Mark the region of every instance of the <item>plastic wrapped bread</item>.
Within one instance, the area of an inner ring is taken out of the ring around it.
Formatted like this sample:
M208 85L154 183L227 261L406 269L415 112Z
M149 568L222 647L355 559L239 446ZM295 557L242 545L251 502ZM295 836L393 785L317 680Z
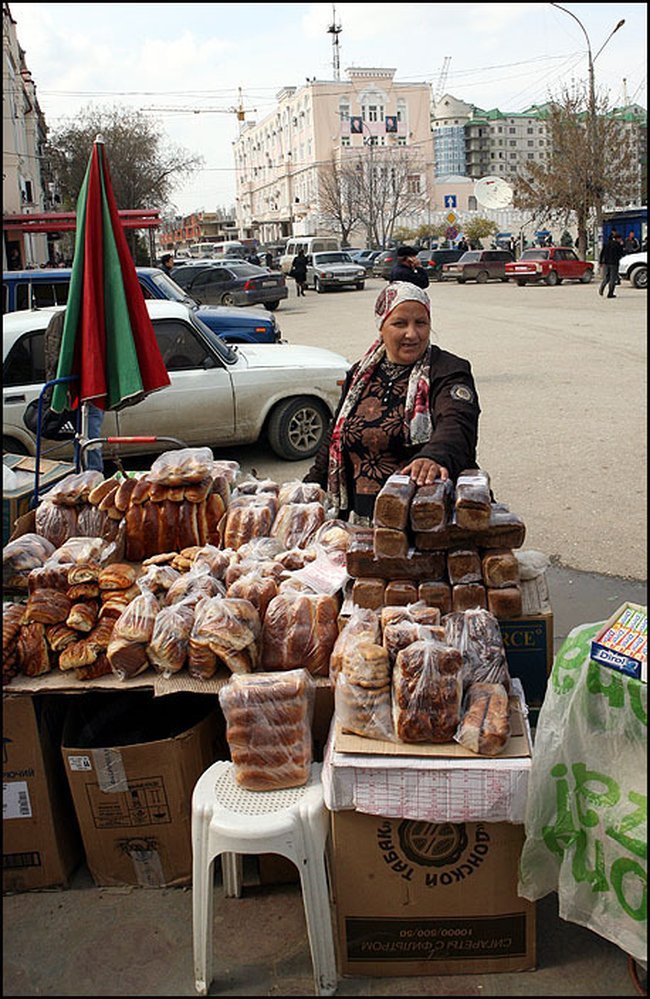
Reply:
M373 549L375 558L403 558L407 556L409 549L409 538L405 531L391 528L381 527L375 527L374 532Z
M335 596L287 591L278 594L268 605L262 629L261 668L268 671L293 669L303 667L314 675L325 676L329 675L329 665L331 653L338 635L338 602Z
M165 452L158 456L152 464L147 477L150 482L164 485L177 486L198 482L213 475L214 457L209 447L185 448Z
M149 667L146 649L152 637L155 619L160 608L157 598L147 590L135 597L125 608L115 623L107 650L107 654L113 673L122 681L137 675Z
M464 546L447 552L447 572L450 585L481 582L483 578L481 559L477 549L472 546Z
M433 639L444 640L444 630L440 627L418 624L412 621L405 620L387 626L383 631L382 642L388 653L390 665L393 666L400 651L416 641L429 640Z
M496 617L485 609L472 609L464 612L454 612L443 619L447 644L459 650L463 658L464 685L466 689L472 682L501 683L506 691L510 692L510 677L502 634Z
M462 657L458 650L434 640L414 642L398 653L392 676L392 691L393 721L396 735L399 740L409 743L444 743L452 740L459 724L462 694Z
M445 581L441 581L427 580L420 583L418 587L418 600L423 602L429 606L438 608L440 612L441 616L451 612L451 586Z
M492 756L498 755L506 746L510 733L508 693L502 684L496 683L474 682L469 687L465 695L463 706L463 715L457 731L454 736L455 741L476 754Z
M358 578L354 580L352 587L352 601L358 607L371 609L375 610L381 608L384 604L384 598L386 586L385 580L377 578Z
M151 637L146 650L148 659L155 671L167 678L180 671L186 665L189 648L189 642L195 615L195 605L191 602L181 602L162 608L156 616Z
M55 550L54 544L39 534L30 532L8 542L3 549L3 586L10 589L28 590L28 577L31 570L42 566L51 557Z
M404 530L409 522L409 513L411 501L416 489L415 483L409 476L396 474L389 476L377 495L375 501L373 516L373 527L383 527Z
M222 527L222 533L223 547L232 549L236 551L253 538L269 537L277 512L277 498L271 495L256 494L249 496L244 496L232 501L227 510Z
M343 661L354 645L361 641L369 641L373 643L381 643L381 632L379 616L374 609L361 607L353 607L349 618L337 636L330 658L330 678L334 684L342 667Z
M520 580L519 562L511 548L505 548L483 550L481 558L481 567L483 580L487 588L502 588L518 585Z
M249 673L258 666L261 624L258 612L249 600L216 596L203 599L197 604L190 640L188 659L188 672L196 679L210 679L216 672L219 664L223 664L231 673Z
M438 530L447 524L450 517L453 493L453 486L450 480L438 480L432 484L418 487L412 499L410 507L410 524L413 531L427 531Z
M325 494L322 488L317 483L311 482L303 482L299 480L292 480L283 483L279 486L278 499L281 506L287 503L310 503L314 502L324 505L325 501Z
M311 537L323 524L325 520L325 513L324 506L319 501L309 503L284 503L279 508L270 532L271 536L277 538L286 549L306 547Z
M276 673L262 673L233 676L219 692L219 699L226 723L226 736L230 749L235 779L240 786L252 791L274 790L302 786L309 780L312 758L311 723L315 693L313 681L305 669L296 669L280 675Z
M489 525L491 510L490 481L489 476L483 469L469 469L463 471L459 476L456 482L455 517L456 522L459 527L475 531L485 530Z
M344 731L365 737L386 740L393 740L390 691L390 665L387 650L380 645L367 640L360 640L348 646L343 657L335 688L335 711L337 720Z
M453 611L463 611L471 609L485 609L487 606L487 597L486 590L482 583L476 582L469 583L460 583L452 587L452 607Z

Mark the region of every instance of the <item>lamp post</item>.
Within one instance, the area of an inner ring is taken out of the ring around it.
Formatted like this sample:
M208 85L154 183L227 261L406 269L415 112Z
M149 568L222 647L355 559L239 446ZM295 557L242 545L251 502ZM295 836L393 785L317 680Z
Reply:
M620 19L593 57L589 36L582 22L573 12L559 4L552 1L551 5L569 15L579 26L584 36L587 45L589 84L588 122L588 145L592 166L596 156L596 120L597 116L594 65L595 61L613 36L625 23L625 19ZM600 192L596 192L595 202L596 216L596 228L594 242L594 253L596 248L597 237L602 220L602 206ZM603 150L599 150L602 156Z

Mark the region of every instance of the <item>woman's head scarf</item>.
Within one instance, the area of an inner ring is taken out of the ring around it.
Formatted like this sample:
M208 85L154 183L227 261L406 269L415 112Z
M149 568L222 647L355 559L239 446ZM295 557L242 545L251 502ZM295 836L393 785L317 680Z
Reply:
M377 328L381 329L382 324L396 307L406 301L417 301L425 307L430 318L431 305L428 293L410 282L399 281L389 283L380 293L375 304L375 320Z

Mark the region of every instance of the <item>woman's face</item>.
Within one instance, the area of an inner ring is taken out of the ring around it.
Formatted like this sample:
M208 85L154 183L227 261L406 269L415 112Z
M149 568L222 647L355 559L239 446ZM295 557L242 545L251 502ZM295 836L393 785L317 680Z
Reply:
M388 359L392 362L402 364L413 364L421 358L429 344L430 328L430 319L426 308L422 303L411 300L401 303L391 312L381 326L380 336L384 343Z

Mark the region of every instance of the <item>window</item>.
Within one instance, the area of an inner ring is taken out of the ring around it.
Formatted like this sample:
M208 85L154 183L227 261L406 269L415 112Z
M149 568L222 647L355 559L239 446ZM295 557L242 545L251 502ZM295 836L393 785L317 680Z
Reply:
M3 366L3 378L5 386L13 386L44 383L45 379L44 338L44 329L24 335L14 344L7 357Z
M516 129L514 128L508 128L509 134L516 134Z
M409 193L414 194L421 194L421 179L419 175L410 175L407 180L407 189Z
M156 322L154 328L163 359L168 371L192 369L202 366L207 354L206 348L195 335L189 326L183 323L172 320Z
M351 143L350 136L342 136L341 143L342 146L346 147L350 147Z

